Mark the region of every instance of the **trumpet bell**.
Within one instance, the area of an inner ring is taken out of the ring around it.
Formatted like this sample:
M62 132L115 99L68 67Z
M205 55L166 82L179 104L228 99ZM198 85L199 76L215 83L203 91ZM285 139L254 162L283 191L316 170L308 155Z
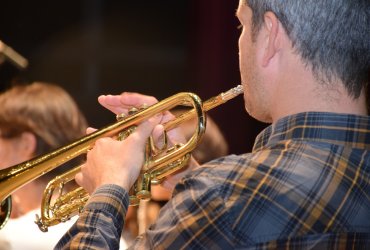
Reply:
M5 225L6 223L9 219L11 212L12 204L11 200L11 196L8 196L5 200L1 202L0 207L0 229L2 229Z

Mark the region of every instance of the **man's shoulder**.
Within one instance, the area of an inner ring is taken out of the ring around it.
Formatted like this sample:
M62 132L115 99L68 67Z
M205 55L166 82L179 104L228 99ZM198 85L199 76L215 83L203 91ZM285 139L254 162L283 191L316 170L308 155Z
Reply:
M227 178L230 173L236 171L243 171L243 168L248 165L251 158L253 154L251 153L245 153L247 154L237 155L234 154L219 158L213 160L202 165L198 168L194 170L185 177L188 178L211 177L222 177Z
M194 170L182 178L175 188L175 193L182 193L185 195L186 192L190 192L192 197L203 196L216 197L225 201L226 203L232 194L231 190L235 189L234 185L238 183L240 177L248 166L252 154L244 154L242 155L231 155L213 160L205 164Z

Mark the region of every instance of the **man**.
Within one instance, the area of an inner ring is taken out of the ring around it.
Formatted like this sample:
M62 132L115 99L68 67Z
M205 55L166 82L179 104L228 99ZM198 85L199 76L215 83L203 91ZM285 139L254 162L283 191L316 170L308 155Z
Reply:
M370 4L368 0L334 0L318 1L296 0L240 0L237 12L243 30L239 40L241 77L244 90L245 107L249 114L259 120L273 123L257 137L252 153L237 156L233 155L213 161L200 167L194 161L188 166L187 173L176 185L172 198L162 210L157 221L135 243L135 248L186 249L344 249L366 249L370 244L370 119L367 115L365 91L369 81L368 72L370 65ZM156 138L162 130L159 119L155 117L139 126L137 131L124 142L117 142L108 138L100 139L89 153L87 162L76 179L84 188L93 193L77 223L59 243L58 247L98 247L114 249L118 247L118 241L128 203L127 192L139 173L145 140L152 133ZM150 97L127 93L117 96L103 96L99 98L101 104L116 113L126 112L128 107L156 101Z

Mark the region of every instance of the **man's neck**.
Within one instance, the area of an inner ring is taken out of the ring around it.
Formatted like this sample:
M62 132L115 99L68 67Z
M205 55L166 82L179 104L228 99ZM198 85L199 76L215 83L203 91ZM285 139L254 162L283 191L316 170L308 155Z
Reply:
M297 113L313 111L318 112L326 112L341 113L361 115L367 115L366 95L364 90L359 97L355 99L349 95L343 84L339 81L328 83L319 83L309 69L295 67L291 72L295 72L281 78L275 93L274 96L274 103L272 103L272 118L274 122L283 117Z

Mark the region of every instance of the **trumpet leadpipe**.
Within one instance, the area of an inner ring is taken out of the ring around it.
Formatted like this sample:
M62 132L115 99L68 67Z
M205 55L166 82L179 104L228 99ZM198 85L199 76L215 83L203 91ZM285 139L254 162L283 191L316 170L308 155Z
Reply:
M243 93L243 89L242 85L237 85L237 86L225 92L220 93L220 94L209 99L203 102L203 110L206 112L220 105L225 103L230 100ZM163 124L165 130L170 130L180 125L180 124L193 118L196 116L196 112L193 108L187 112L183 113L175 118L175 119L169 121Z

